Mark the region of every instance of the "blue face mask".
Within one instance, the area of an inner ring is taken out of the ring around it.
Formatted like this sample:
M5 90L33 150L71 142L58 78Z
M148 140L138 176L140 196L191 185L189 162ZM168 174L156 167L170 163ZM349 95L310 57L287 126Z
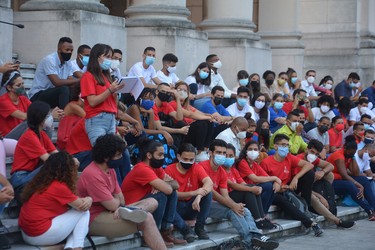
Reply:
M356 83L353 83L353 82L349 84L349 87L352 88L356 87Z
M109 70L111 66L112 61L109 59L104 59L103 63L100 64L101 69L104 70Z
M284 158L288 155L289 151L289 147L285 147L279 146L278 147L277 153L278 153L280 157Z
M247 104L245 103L248 103L248 99L246 98L237 98L237 102L239 106L243 107Z
M284 104L283 102L275 102L274 105L274 107L278 110L282 109Z
M151 65L155 62L155 58L151 56L146 56L145 61L146 64L150 66Z
M224 164L222 164L226 167L232 167L235 161L235 158L225 158Z
M245 79L240 79L239 82L241 86L246 86L248 84L249 80L247 78Z
M218 166L220 166L224 164L226 159L225 155L214 155L214 163Z
M89 56L82 56L81 63L85 66L87 66L89 62Z
M121 166L122 163L123 165L123 157L120 158L115 160L111 159L107 161L107 164L109 168L120 168Z
M210 74L204 71L202 69L199 73L199 75L202 80L206 79L209 75Z
M368 124L364 124L364 129L366 130L370 129L370 125Z
M147 110L150 110L154 105L154 101L152 100L143 100L142 98L140 105L142 107Z
M291 81L294 85L297 81L299 79L296 77L292 77L291 80Z

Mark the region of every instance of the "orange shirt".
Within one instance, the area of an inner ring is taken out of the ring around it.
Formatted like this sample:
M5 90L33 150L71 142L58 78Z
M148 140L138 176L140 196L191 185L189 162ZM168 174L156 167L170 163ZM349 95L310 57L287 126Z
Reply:
M327 161L333 165L334 167L333 173L334 175L334 179L337 180L341 180L342 178L343 177L339 174L338 169L336 165L336 160L338 160L340 159L345 161L345 168L348 169L348 168L351 163L353 159L346 159L344 153L344 149L340 149L331 154L328 158Z

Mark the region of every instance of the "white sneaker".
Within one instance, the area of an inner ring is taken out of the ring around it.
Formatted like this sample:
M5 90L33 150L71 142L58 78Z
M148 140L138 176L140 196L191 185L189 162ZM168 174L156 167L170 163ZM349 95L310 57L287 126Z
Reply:
M204 161L209 160L209 156L207 152L203 151L197 155L196 158L196 162L200 162Z
M119 210L119 214L122 219L131 221L136 223L140 223L146 220L147 216L147 212L143 210L139 209L132 210L125 207L120 207Z

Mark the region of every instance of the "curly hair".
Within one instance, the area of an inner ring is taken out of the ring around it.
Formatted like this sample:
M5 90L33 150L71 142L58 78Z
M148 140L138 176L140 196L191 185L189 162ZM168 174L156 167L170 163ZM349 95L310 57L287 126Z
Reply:
M118 136L114 134L108 134L101 136L97 139L92 151L93 160L98 163L103 163L107 160L112 158L117 154L115 153L121 152L121 153L125 150L126 146L124 141Z
M74 193L76 193L76 187L78 167L75 162L71 155L64 151L60 151L60 152L52 154L49 157L41 168L39 172L25 187L21 195L21 200L24 202L30 199L34 193L43 193L51 184L55 180L66 184L70 190Z

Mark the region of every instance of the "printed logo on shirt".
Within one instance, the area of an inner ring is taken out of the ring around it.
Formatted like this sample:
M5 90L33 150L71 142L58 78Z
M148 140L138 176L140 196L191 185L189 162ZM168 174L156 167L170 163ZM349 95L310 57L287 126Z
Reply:
M285 165L284 168L284 173L289 174L289 171Z
M191 181L189 176L187 183L187 187L190 188L192 187Z

